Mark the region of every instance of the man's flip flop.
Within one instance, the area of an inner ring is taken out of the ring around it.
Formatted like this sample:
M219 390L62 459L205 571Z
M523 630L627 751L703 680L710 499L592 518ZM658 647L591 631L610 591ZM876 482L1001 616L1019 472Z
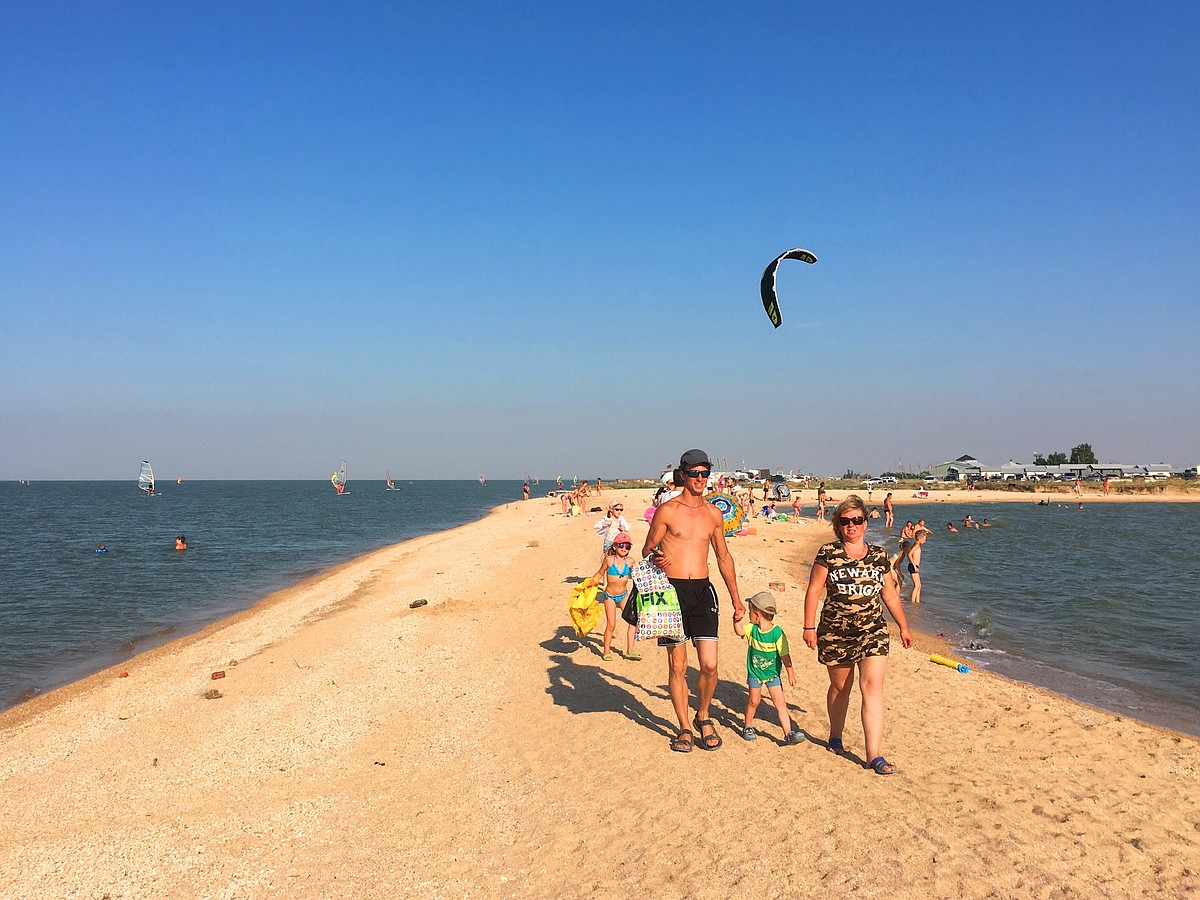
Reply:
M839 756L844 756L846 752L843 743L843 739L839 737L837 738L832 737L828 739L827 746L827 750L834 753Z
M677 737L670 742L670 749L675 752L688 753L692 751L693 747L693 736L691 731L685 729L679 731Z
M700 735L699 740L699 746L708 751L714 751L722 746L723 742L720 736L716 733L715 728L711 719L700 720L698 717L692 721ZM712 728L713 733L706 736L703 732L704 727Z
M880 756L875 758L869 763L869 767L874 770L877 775L892 775L895 771L895 766L887 761L884 757Z

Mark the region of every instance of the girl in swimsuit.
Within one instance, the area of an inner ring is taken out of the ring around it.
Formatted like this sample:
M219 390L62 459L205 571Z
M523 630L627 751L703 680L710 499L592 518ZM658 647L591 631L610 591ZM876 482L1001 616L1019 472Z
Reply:
M632 569L629 559L633 541L628 533L622 532L615 537L611 546L605 553L600 568L592 579L595 583L604 585L599 596L603 603L606 619L602 659L608 661L613 659L611 644L617 622L624 604L628 601L632 582ZM632 649L636 629L630 625L627 629L627 649L624 655L625 660L637 661L643 657Z

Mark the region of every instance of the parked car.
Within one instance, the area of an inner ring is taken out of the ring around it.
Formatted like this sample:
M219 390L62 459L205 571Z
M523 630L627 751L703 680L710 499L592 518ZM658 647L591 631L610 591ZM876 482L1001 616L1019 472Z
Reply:
M937 476L929 475L931 476L927 476L922 480L926 484L936 484L939 480Z
M862 481L860 484L861 487L870 488L878 485L882 483L882 479L876 478L872 478Z
M898 484L898 478L891 476L881 476L877 479L878 483L889 484Z

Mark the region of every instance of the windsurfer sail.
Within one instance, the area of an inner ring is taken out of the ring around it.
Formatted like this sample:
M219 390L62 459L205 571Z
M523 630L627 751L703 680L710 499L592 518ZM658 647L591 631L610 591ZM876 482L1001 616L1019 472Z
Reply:
M153 471L150 463L146 460L141 460L141 469L138 480L138 488L143 491L149 496L155 495L155 480Z
M346 460L342 460L338 471L334 472L331 477L331 481L337 494L341 494L345 492L345 488L348 481L348 465Z
M486 485L486 478L484 474L480 474L478 480L480 485Z
M390 471L385 471L386 485L386 490L392 491L396 489L393 481L390 476Z

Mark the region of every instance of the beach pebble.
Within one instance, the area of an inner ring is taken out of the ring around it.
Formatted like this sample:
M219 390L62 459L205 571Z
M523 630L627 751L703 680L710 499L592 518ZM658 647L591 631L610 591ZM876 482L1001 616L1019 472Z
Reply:
M409 604L409 608L417 608L425 606L428 602L427 599L420 599L413 601Z

